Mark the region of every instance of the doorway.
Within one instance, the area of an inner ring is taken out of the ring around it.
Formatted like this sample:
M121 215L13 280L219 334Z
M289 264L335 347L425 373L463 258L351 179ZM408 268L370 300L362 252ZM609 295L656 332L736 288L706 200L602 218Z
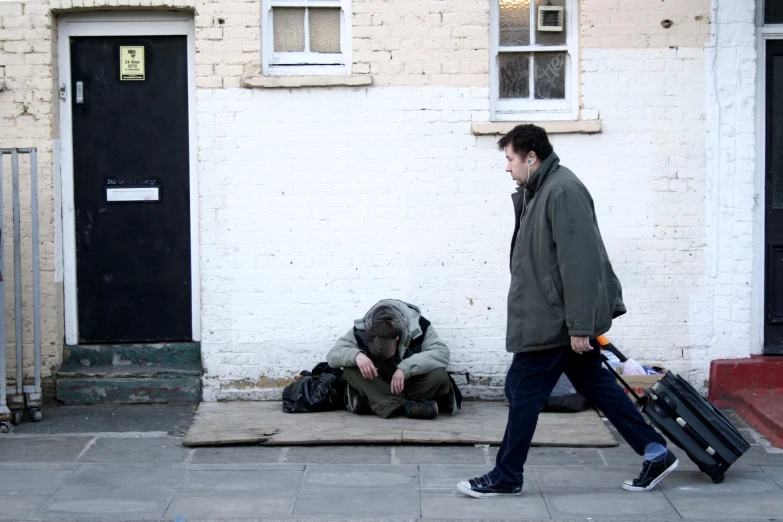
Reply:
M194 70L192 17L175 13L96 14L65 17L59 21L64 260L67 344L176 342L199 340L198 222L195 171Z

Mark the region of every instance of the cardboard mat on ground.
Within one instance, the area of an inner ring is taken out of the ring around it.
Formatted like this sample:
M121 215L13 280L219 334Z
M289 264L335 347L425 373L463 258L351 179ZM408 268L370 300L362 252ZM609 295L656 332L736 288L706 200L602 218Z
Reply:
M209 402L199 404L193 423L183 442L185 446L203 446L256 443L266 445L373 444L501 444L509 408L501 402L466 401L457 416L442 415L435 420L413 420L402 417L383 419L373 415L358 416L342 411L293 414L283 413L280 401L262 402ZM589 410L579 413L541 413L533 440L533 446L598 447L616 446L617 442L595 411Z

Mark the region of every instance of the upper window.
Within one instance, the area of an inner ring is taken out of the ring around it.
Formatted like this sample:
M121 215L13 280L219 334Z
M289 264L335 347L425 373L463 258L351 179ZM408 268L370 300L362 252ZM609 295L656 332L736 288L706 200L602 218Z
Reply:
M764 24L778 24L783 23L783 0L764 0Z
M491 101L492 119L502 121L522 118L536 120L577 118L578 17L576 10L577 0L492 0L491 5Z
M351 4L350 0L262 0L263 73L267 75L322 74L350 74L350 52Z

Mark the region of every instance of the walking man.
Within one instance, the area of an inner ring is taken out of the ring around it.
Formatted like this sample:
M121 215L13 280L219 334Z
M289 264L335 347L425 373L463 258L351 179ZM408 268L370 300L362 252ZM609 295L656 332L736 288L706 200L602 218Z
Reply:
M603 412L635 451L644 457L640 477L624 481L622 487L629 491L648 491L678 466L678 459L665 446L666 440L648 424L609 372L602 368L600 350L594 339L610 330L612 319L625 313L620 282L614 273L601 237L591 196L580 180L568 169L561 165L544 129L533 125L519 125L498 141L508 160L506 169L519 187L512 197L516 218L510 258L511 280L507 306L506 350L515 354L504 384L509 407L507 426L493 469L485 475L458 483L458 489L467 495L478 498L518 495L522 492L524 466L540 412L560 375L565 372L576 389Z

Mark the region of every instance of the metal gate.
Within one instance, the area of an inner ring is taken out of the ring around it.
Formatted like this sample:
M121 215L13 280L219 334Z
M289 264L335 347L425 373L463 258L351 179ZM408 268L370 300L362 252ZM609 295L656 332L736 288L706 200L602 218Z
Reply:
M13 149L0 149L0 278L4 272L5 263L4 248L5 242L3 204L3 160L5 155L10 155L11 161L13 212L13 240L14 292L16 375L14 388L8 393L6 381L7 377L6 357L7 355L5 302L6 290L5 280L0 279L0 430L3 434L11 430L9 423L17 424L21 421L24 408L29 409L32 421L42 420L41 359L40 273L39 266L38 168L37 159L37 148L15 148ZM31 210L33 308L34 379L32 385L24 386L24 378L22 278L20 197L20 155L29 155L30 175Z

